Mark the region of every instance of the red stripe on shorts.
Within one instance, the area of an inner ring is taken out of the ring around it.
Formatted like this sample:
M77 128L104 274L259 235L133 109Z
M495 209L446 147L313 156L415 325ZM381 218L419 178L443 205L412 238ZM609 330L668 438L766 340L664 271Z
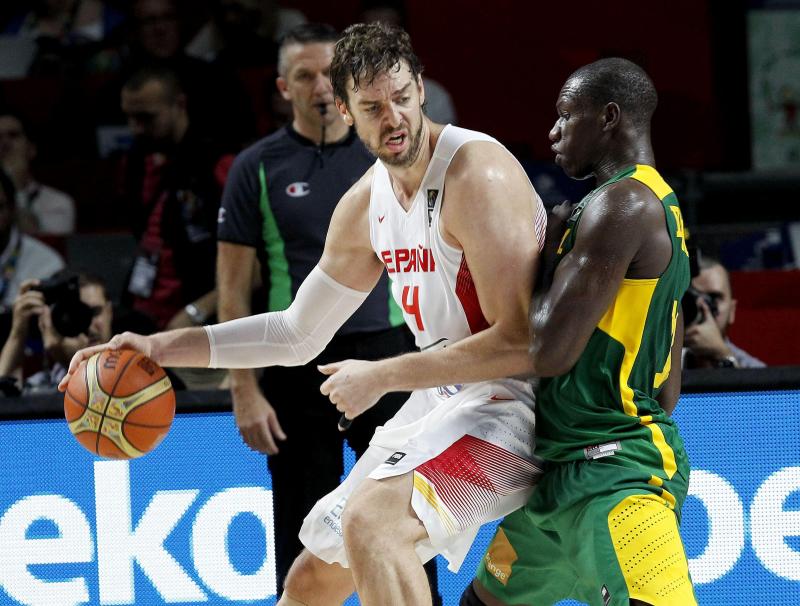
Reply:
M529 488L541 470L531 462L496 445L470 435L465 435L436 457L419 466L415 471L423 476L435 488L437 496L455 517L462 530L484 520L484 514L493 508L501 496Z

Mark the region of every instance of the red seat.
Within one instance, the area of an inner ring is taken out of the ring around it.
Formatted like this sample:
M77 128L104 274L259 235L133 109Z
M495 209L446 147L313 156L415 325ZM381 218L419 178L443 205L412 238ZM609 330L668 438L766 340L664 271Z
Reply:
M729 329L729 336L733 343L770 365L800 365L800 270L775 271L731 272L731 279L734 296L738 301L735 322Z

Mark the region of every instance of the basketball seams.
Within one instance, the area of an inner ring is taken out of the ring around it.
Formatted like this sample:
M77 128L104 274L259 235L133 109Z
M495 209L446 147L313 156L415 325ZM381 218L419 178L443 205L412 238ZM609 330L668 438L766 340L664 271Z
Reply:
M121 435L128 444L132 447L143 452L148 452L148 449L153 447L149 445L143 449L140 446L141 443L137 441L135 436L130 436L126 431L126 429L136 430L134 429L155 430L162 430L157 432L156 442L160 442L164 438L170 429L170 425L157 427L149 426L140 426L132 424L124 423L121 428ZM148 436L149 441L153 436Z
M96 431L95 440L95 454L101 454L99 449L102 425L105 417L105 411L110 401L110 395L105 393L100 386L99 373L99 362L102 352L94 355L95 375L95 383L102 393L107 396L106 404L102 413L97 413L101 415L100 422ZM87 388L87 394L89 397L87 404L88 407L88 401L91 401L91 391L88 382L88 372L85 372Z
M144 354L137 353L130 357L125 363L123 367L117 373L114 384L112 388L110 393L110 397L120 397L115 394L117 388L120 382L124 376L126 372L128 367L138 358L142 357Z
M95 361L95 374L94 372L96 386L100 393L107 396L111 395L105 391L100 383L98 366L100 358L103 352L100 352L91 357L87 365L93 358ZM90 397L89 374L88 369L84 374L84 381L86 389L87 395L87 408Z
M116 352L105 350L98 353L79 367L83 376L65 390L64 399L69 429L78 441L91 452L103 458L130 459L139 457L153 449L165 438L174 420L175 400L173 388L166 372L156 363L150 367L151 362L143 353L127 350ZM149 378L153 380L128 394L119 395ZM111 355L122 363L107 364ZM110 384L110 390L103 389L106 383Z
M127 416L149 403L164 395L169 393L173 389L171 383L167 382L162 390L153 394L145 400L135 403L132 408L127 408L122 418L120 418L110 414L108 416L114 420L119 421L127 420ZM149 385L127 396L116 396L111 399L121 401L130 400L134 400L147 390L157 385L157 382ZM161 381L168 379L166 376L159 380Z
M65 396L67 396L76 404L82 407L84 410L89 409L88 404L88 400L86 403L82 402L79 400L67 389L65 392Z
M116 399L123 402L127 402L127 414L132 413L161 396L169 393L173 389L168 377L164 376L160 380L134 392L127 396L117 396Z
M84 404L77 399L68 389L65 393L65 417L69 425L76 422L81 420L90 410L88 406L88 402ZM67 411L66 400L67 396L71 402L78 406L81 410L78 415L71 419L67 415Z
M114 397L127 398L132 396L155 385L160 381L168 377L167 373L161 367L162 375L150 383L138 389L134 392L125 396L121 396L114 394ZM144 354L138 354L141 358L145 358Z
M71 420L67 418L68 424L71 424L81 419L90 409L88 405L89 404L88 373L84 373L84 380L87 399L85 403L80 401L68 388L65 391L65 397L69 397L74 403L82 409L82 411L78 416ZM66 407L65 409L65 418L66 416Z
M107 398L106 403L101 414L100 422L97 431L96 448L95 450L98 455L100 454L99 447L102 430L106 417L107 410L116 389L120 381L124 375L128 367L139 354L130 357L119 372L116 375L114 384ZM100 385L98 364L103 352L97 355L95 364L96 368L97 384Z
M103 442L121 456L115 456L109 453L99 455L105 458L124 459L130 459L135 457L133 456L139 456L144 453L128 442L125 448L107 436L103 434L101 437ZM132 453L127 451L130 449L141 454L137 455L130 454Z
M157 429L170 428L172 424L170 423L162 425L155 425L132 422L125 420L123 423L123 434L124 432L124 428L128 426L141 428L152 429Z

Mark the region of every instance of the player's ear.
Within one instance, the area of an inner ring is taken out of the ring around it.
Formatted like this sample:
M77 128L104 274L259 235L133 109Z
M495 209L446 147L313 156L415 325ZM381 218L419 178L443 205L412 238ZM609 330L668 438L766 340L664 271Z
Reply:
M609 102L604 106L601 118L603 130L607 131L616 128L620 121L621 117L621 111L619 105L614 102Z
M420 73L417 76L417 83L420 99L420 106L424 105L426 96L425 93L424 82Z
M276 86L282 97L287 101L291 101L291 95L288 90L288 84L286 80L283 76L276 77Z
M349 126L353 126L354 120L348 109L346 104L340 97L336 97L335 101L337 109L339 112L344 122Z

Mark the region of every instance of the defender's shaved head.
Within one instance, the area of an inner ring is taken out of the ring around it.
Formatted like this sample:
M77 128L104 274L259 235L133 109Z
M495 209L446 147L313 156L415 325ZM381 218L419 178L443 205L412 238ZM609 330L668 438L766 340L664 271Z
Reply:
M613 102L617 104L623 112L637 128L647 127L657 106L658 98L653 82L643 69L631 61L621 58L605 58L582 67L571 75L564 86L564 90L579 98L585 99L598 106Z

